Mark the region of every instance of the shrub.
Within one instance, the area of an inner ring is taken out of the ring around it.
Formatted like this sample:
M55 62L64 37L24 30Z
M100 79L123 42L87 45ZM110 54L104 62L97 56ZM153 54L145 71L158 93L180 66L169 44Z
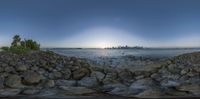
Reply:
M49 55L54 55L55 53L53 51L47 50L44 52Z
M4 51L9 51L9 47L5 46L5 47L0 48Z
M13 40L11 44L11 45L10 49L9 47L2 47L2 50L5 51L11 52L14 53L19 53L17 54L23 53L27 53L32 50L40 50L40 45L35 41L34 41L31 39L21 41L21 37L19 35L15 35L13 38Z
M20 46L11 46L9 50L9 52L16 53L17 54L21 54L30 52L30 49Z
M37 42L30 39L28 40L26 40L22 42L21 41L21 45L26 48L28 48L32 50L40 50L40 46Z

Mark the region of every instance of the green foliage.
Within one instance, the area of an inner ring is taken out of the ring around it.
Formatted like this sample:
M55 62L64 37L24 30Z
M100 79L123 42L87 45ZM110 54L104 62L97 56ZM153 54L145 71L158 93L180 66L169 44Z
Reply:
M31 50L27 48L25 48L21 46L11 46L9 50L9 52L16 53L17 54L21 54L30 52Z
M32 50L40 50L40 46L37 42L32 40L33 39L25 40L21 41L21 37L19 35L15 35L13 38L13 40L11 44L11 47L2 47L1 49L4 51L15 53L19 54L23 53L27 53L31 51Z
M21 41L21 45L26 48L28 48L32 50L40 50L40 46L37 42L30 39L28 40L26 40L22 42Z
M15 47L19 45L21 40L21 37L19 35L15 35L13 38L13 43L12 41L11 46L15 46Z
M9 47L5 46L1 48L3 51L9 51Z
M56 54L52 51L48 50L44 52L49 55L53 55Z

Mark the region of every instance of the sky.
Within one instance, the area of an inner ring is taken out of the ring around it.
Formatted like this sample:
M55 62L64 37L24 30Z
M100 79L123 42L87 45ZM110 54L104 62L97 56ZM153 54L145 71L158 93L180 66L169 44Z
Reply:
M0 46L9 46L12 40L13 35L18 34L23 38L29 39L30 38L39 42L42 47L70 47L99 48L122 45L151 47L200 47L200 0L0 0Z

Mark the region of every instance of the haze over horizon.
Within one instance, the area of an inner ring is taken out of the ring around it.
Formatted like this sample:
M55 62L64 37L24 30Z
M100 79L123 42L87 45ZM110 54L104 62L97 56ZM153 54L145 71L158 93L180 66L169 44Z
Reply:
M0 0L0 46L9 46L14 35L19 34L23 38L30 38L39 42L44 47L68 47L99 48L123 45L135 46L154 47L200 47L200 0Z

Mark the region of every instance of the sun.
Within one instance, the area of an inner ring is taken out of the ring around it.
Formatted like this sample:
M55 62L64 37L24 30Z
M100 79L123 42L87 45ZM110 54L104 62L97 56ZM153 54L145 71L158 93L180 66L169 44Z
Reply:
M105 48L110 46L113 45L107 42L100 42L97 44L99 48Z

